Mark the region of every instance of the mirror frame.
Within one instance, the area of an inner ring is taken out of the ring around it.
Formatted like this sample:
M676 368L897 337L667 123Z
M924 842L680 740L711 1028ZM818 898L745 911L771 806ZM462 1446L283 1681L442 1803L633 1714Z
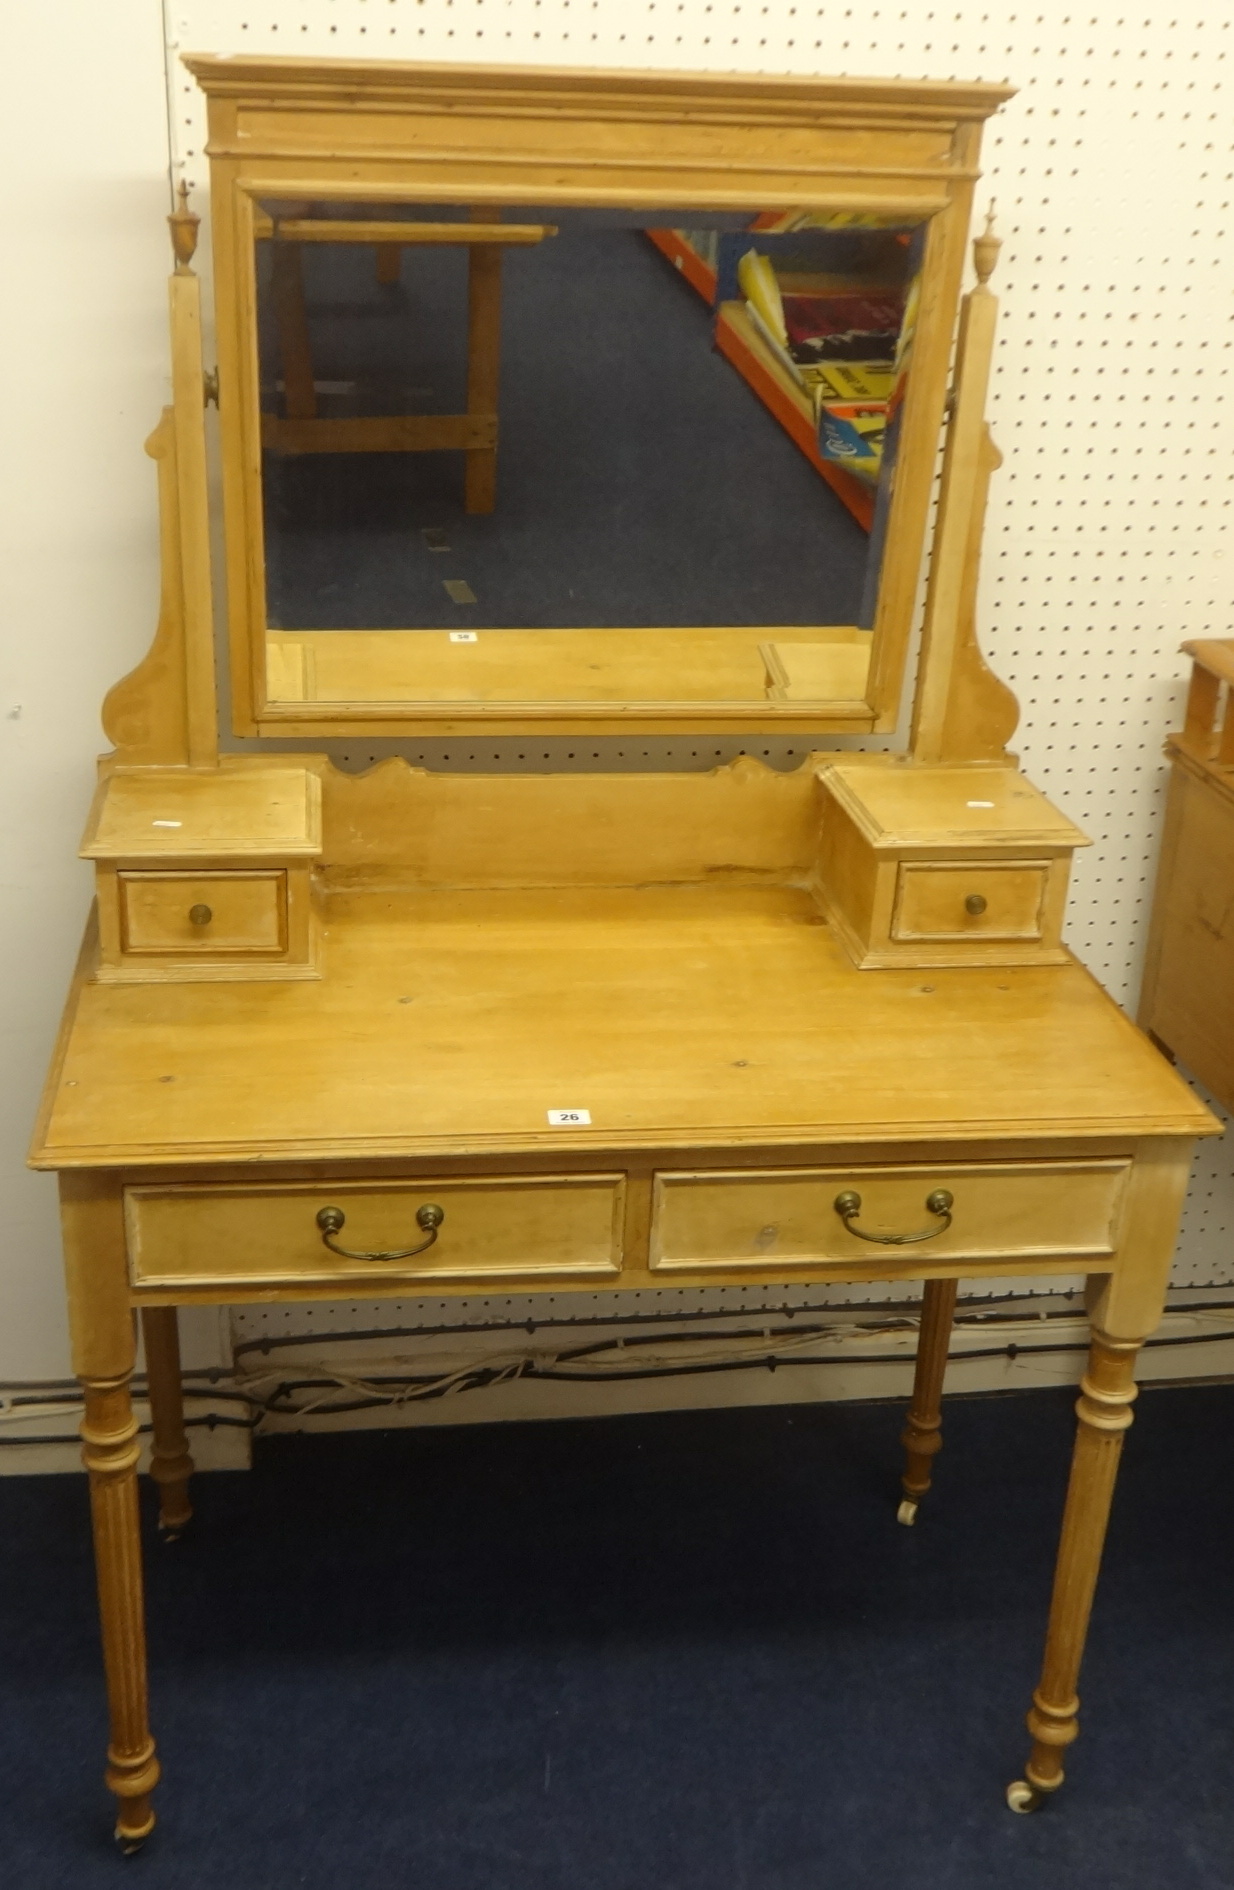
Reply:
M233 728L239 737L452 736L471 734L877 733L895 730L918 595L983 123L1013 91L993 84L591 71L188 55L183 61L207 95ZM593 205L672 210L827 209L928 220L918 317L880 583L866 698L849 703L518 703L312 704L268 699L254 225L261 197L384 202Z

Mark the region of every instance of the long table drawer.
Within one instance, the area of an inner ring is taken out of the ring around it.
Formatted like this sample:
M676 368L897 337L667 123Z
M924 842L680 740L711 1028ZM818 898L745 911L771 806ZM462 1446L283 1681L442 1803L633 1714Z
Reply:
M584 1279L620 1272L625 1177L617 1174L414 1181L249 1185L136 1185L124 1191L130 1276L135 1287L288 1285L297 1282L475 1279L479 1285L504 1277ZM417 1212L430 1204L444 1211L434 1243L409 1259L350 1259L328 1248L317 1218L327 1206L342 1210L344 1222L331 1236L337 1245L370 1254L416 1247L426 1237Z
M1116 1245L1129 1163L1123 1160L1074 1161L663 1173L656 1177L651 1246L651 1269L662 1273L727 1267L782 1272L787 1268L834 1263L874 1264L900 1258L907 1274L916 1262L1076 1259L1111 1255ZM950 1226L926 1204L938 1189L952 1194ZM847 1227L836 1207L837 1196L859 1194L861 1206ZM907 1245L877 1235L929 1234L928 1238Z

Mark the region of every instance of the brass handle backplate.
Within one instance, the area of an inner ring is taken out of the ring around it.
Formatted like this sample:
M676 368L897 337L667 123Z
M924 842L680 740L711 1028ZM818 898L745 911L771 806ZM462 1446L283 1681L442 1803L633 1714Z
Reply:
M195 926L206 926L212 921L213 915L211 907L204 903L198 903L191 907L188 915L191 923Z
M324 1245L333 1252L349 1259L371 1262L386 1262L406 1259L424 1252L436 1242L439 1229L445 1218L444 1210L436 1204L427 1204L417 1209L416 1220L418 1225L428 1236L416 1246L398 1250L380 1251L351 1250L338 1245L334 1238L345 1225L345 1213L336 1206L324 1206L316 1215L316 1223L321 1232Z
M945 1231L951 1224L954 1197L950 1191L940 1187L929 1194L925 1202L926 1211L939 1218L939 1224L921 1231L909 1233L869 1233L854 1224L861 1207L861 1195L848 1189L835 1197L834 1208L849 1232L862 1240L876 1244L903 1246L926 1241Z
M987 910L987 900L985 896L979 893L971 893L965 899L965 909L970 915L979 916Z

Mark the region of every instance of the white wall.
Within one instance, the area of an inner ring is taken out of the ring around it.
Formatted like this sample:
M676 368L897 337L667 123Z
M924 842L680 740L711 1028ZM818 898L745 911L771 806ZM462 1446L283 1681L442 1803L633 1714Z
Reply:
M93 761L104 745L98 716L104 691L147 647L157 612L157 531L154 466L141 449L167 395L166 320L168 165L162 16L157 0L11 0L0 8L0 453L0 1200L0 1380L62 1377L68 1370L54 1180L23 1168L32 1121L91 892L90 872L75 856L92 788Z

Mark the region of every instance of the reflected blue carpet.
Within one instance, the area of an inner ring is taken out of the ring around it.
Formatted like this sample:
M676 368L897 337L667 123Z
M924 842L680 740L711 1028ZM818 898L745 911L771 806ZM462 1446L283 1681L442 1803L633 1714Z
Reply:
M512 251L505 260L498 503L491 516L467 516L464 511L461 453L264 455L269 622L286 628L459 628L856 623L860 612L870 540L739 374L710 344L711 311L639 231L570 229L540 250ZM376 285L371 250L310 246L304 262L318 376L355 394L321 396L322 414L459 412L465 407L466 261L461 251L429 250L405 258L399 286ZM444 579L467 581L477 601L460 608L445 593ZM277 357L266 334L268 403L273 407ZM444 531L448 553L428 550L424 529Z

